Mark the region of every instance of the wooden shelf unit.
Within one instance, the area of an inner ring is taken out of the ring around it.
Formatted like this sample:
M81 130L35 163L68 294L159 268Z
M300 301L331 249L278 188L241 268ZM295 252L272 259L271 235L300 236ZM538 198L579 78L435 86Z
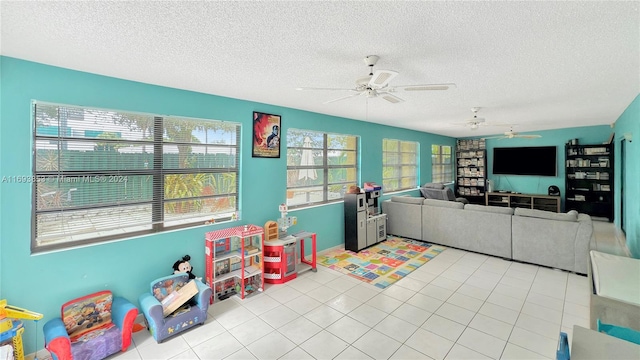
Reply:
M530 194L521 194L501 192L492 192L487 194L486 192L485 205L490 206L498 206L516 208L516 207L523 208L557 212L561 212L561 197L559 196L540 195Z

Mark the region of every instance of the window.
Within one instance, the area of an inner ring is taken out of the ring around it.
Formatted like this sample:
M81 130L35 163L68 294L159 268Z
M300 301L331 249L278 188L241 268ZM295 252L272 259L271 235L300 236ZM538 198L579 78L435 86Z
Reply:
M36 102L34 106L33 214L32 219L32 252L93 243L203 224L207 221L222 221L230 219L237 214L238 165L240 125L236 123L209 120L159 116L98 109L85 108Z
M288 129L287 134L287 204L289 208L297 208L326 203L334 202L342 200L348 187L357 184L359 179L358 166L358 136L335 134L293 129Z
M452 150L452 146L438 145L432 145L432 182L437 183L449 183L453 182Z
M418 184L417 174L419 173L418 165L419 143L415 142L390 139L383 139L383 192L389 192L410 189L415 189Z

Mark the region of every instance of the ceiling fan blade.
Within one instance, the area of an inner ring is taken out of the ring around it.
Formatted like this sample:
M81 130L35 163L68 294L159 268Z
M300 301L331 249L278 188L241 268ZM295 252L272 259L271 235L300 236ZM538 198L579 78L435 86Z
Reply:
M523 138L540 138L543 136L539 135L514 135L514 137Z
M310 90L326 90L331 91L335 90L344 91L354 91L354 89L352 88L328 88L310 87L299 87L295 89L298 90L303 90L301 91Z
M485 118L470 118L472 119L467 119L466 123L469 124L475 124L473 123L479 124L488 125Z
M362 94L363 93L356 93L346 96L331 100L324 102L323 103L323 104L327 104L343 100L358 96Z
M394 89L398 89L406 91L419 91L442 90L447 90L451 88L455 88L457 86L453 83L446 83L444 84L433 84L411 85L406 85L394 86Z
M485 140L490 139L503 139L507 137L504 136L492 136L488 137L482 137L481 139Z
M398 75L398 72L391 70L375 70L369 82L369 86L373 88L380 89L386 87L393 78Z
M379 92L378 95L380 97L387 101L388 101L395 104L396 103L404 102L404 99L398 97L387 92Z

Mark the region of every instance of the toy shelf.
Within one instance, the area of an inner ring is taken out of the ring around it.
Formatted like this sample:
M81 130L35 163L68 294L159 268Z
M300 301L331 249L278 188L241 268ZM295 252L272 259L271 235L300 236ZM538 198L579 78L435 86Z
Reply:
M262 227L254 225L245 225L205 233L205 256L206 260L205 269L206 283L212 290L212 297L209 303L213 304L215 298L222 300L233 295L237 295L242 299L251 294L264 291L263 251L264 247L264 231Z
M235 270L225 274L217 276L212 282L215 283L223 281L233 277L240 278L246 278L260 274L263 270L257 266L249 266L244 269L244 277L243 275L243 270Z
M215 261L220 261L233 258L242 258L242 254L240 250L236 251L233 251L220 254L220 255L216 254ZM247 257L247 258L251 256L261 255L263 253L260 251L258 252L249 254L245 253L245 257Z

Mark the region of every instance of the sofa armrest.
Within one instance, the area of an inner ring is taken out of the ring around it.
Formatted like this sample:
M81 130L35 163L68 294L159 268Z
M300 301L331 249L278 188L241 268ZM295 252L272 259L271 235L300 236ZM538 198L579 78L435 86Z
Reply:
M134 317L137 316L138 309L130 302L124 298L114 296L112 304L112 321L118 328L122 330L126 320L127 316L131 311L135 312Z
M381 205L383 214L387 214L387 233L398 236L420 240L422 240L422 198L416 198L408 197L402 201L384 200Z
M122 351L125 352L131 343L131 336L134 323L138 313L138 309L130 302L122 297L116 297L114 296L112 304L112 322L121 330L122 338Z
M212 291L210 287L205 284L201 281L196 279L195 282L197 286L198 290L198 294L195 298L197 305L202 311L206 313L208 309L211 299L212 295Z
M63 360L70 359L71 353L71 343L64 324L61 318L54 318L45 323L43 330L45 342L45 347L53 356L57 360Z
M576 233L574 246L575 250L575 260L574 271L583 274L587 274L588 270L588 263L590 260L589 252L594 245L595 241L595 234L593 230L593 225L591 217L585 214L579 214L577 219L578 221L578 227Z
M155 328L159 325L164 323L163 308L161 304L152 294L148 293L143 293L139 298L140 308L144 315L147 321L150 328Z

